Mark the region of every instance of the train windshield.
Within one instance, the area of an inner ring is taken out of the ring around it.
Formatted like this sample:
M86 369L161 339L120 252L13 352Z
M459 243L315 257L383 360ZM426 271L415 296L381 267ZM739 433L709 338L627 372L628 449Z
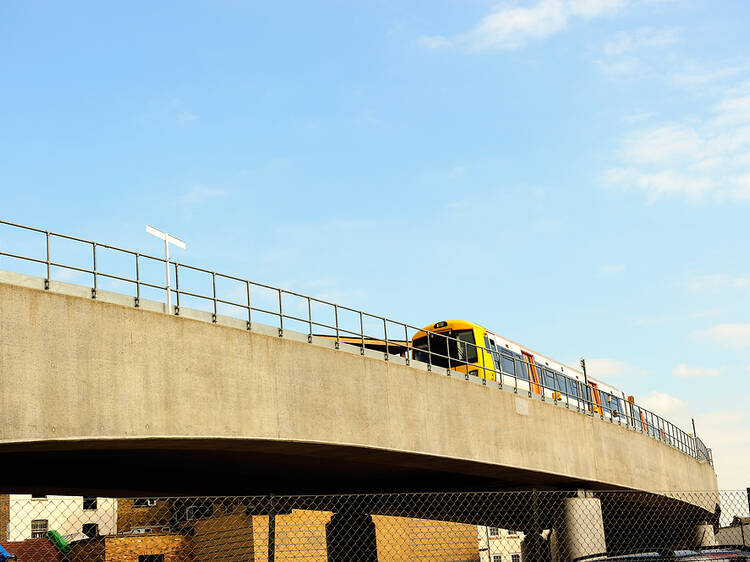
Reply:
M478 362L478 355L473 330L453 330L437 334L431 334L414 340L414 359L440 367L448 367L450 358L450 367L455 367L462 364ZM431 351L432 357L428 357Z

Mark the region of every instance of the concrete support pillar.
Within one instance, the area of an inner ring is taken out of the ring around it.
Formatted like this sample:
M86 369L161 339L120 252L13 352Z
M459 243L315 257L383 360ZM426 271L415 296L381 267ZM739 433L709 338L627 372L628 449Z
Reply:
M334 513L326 527L326 537L328 562L377 562L377 549L375 525L370 514L353 510Z
M603 520L600 499L585 496L585 492L577 497L564 499L558 524L553 542L555 546L554 560L562 562L582 556L606 552L606 545Z
M715 535L713 526L707 523L703 523L698 525L697 525L695 529L693 546L697 547L708 546L714 546L718 545Z

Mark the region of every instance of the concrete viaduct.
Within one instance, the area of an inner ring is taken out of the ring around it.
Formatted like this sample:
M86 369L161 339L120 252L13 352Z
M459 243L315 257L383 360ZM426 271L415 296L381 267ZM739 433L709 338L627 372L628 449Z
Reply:
M3 490L106 495L309 493L487 490L637 490L658 493L690 490L717 491L717 478L711 466L643 433L547 402L428 371L419 364L407 366L401 357L384 362L382 354L343 345L338 350L330 340L292 333L256 325L247 331L245 322L195 311L181 310L180 316L164 314L164 304L142 301L137 309L129 296L99 291L92 300L91 289L52 281L47 291L42 279L4 272L0 278L0 453ZM696 504L696 522L714 512L714 502L702 500Z

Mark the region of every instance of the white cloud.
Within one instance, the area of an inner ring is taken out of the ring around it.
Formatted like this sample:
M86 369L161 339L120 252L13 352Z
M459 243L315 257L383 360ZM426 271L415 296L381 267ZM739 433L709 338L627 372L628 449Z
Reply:
M750 411L743 409L734 410L728 409L699 414L694 414L690 404L686 401L663 392L655 392L637 399L637 403L659 415L686 431L692 433L691 417L695 419L697 435L712 452L720 490L742 490L749 485L747 469L750 464Z
M635 30L618 32L609 39L603 46L602 51L605 56L618 56L637 51L646 48L663 47L671 45L677 42L680 31L678 28L640 28Z
M719 369L714 368L692 367L685 364L679 364L673 371L673 375L680 377L692 377L696 378L711 377L717 377L720 373Z
M646 371L625 362L609 358L586 358L586 365L587 374L597 379L607 380L607 379L627 376L630 377L646 375Z
M204 186L196 186L190 191L181 196L180 199L183 203L192 204L200 204L205 203L211 200L223 197L227 195L228 191L223 189L203 187Z
M609 265L604 265L599 268L599 273L602 275L609 275L623 272L625 269L625 264L607 264Z
M522 47L531 40L539 40L564 30L572 19L577 18L587 20L604 16L613 15L626 5L627 0L540 0L529 5L504 4L482 19L476 27L453 38L441 36L424 36L419 38L420 45L429 48L460 47L475 51L482 51L490 49L514 49Z
M681 71L672 73L669 77L670 81L676 85L686 87L702 86L736 76L737 75L750 69L750 63L745 63L729 65L722 65L715 63L703 65L698 65L692 62L686 64Z
M743 348L750 347L750 324L726 323L714 326L706 330L693 332L693 336L697 340L715 344L721 347L730 348Z
M687 281L688 288L692 290L721 290L729 288L736 289L745 289L750 288L750 277L733 276L724 274L710 274L706 275L700 275L693 277Z
M697 202L712 200L716 202L750 200L750 91L750 87L743 87L731 93L713 105L708 116L699 119L663 123L633 131L623 136L615 156L619 164L605 171L603 178L605 185L644 192L650 203L666 197L682 197Z
M743 490L750 484L747 467L750 466L750 412L745 408L734 410L721 410L695 416L697 434L701 439L712 451L720 489L727 490Z
M630 123L632 123L649 120L657 114L653 112L649 112L641 111L642 112L637 112L623 117L623 121Z
M689 403L681 399L663 392L655 391L648 395L640 397L635 402L681 428L686 430L691 427L691 411Z

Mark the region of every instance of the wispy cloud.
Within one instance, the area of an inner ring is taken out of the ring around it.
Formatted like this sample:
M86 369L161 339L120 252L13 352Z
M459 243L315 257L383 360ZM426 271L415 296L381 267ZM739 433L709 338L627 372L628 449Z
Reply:
M698 275L687 280L687 288L698 291L703 290L743 289L750 289L750 277L736 276L721 274L711 274L707 275Z
M612 187L642 191L650 204L665 197L683 197L695 202L710 200L718 202L750 200L750 98L750 82L713 104L708 116L679 122L667 122L631 132L622 138L616 156L620 165L609 168L603 175L604 183Z
M724 64L714 62L710 63L697 63L694 61L688 61L682 65L681 70L673 71L669 76L669 80L675 85L685 87L703 86L735 77L750 70L750 61L746 61Z
M630 31L622 31L615 34L603 45L602 54L606 56L617 56L635 52L646 48L663 47L671 45L677 42L679 37L680 29L676 28L640 28Z
M596 60L597 65L606 75L617 76L638 72L643 75L645 51L665 48L674 44L679 40L680 28L639 28L632 30L618 32L603 44Z
M691 408L688 402L664 392L655 391L648 395L638 397L637 403L643 406L647 409L661 416L680 427L685 428L690 427L691 413Z
M750 324L744 323L726 323L717 325L705 330L693 332L693 337L699 341L711 343L724 348L745 348L750 347Z
M604 265L599 268L599 275L610 275L625 272L625 264L607 264L609 265Z
M180 197L180 202L188 204L202 204L212 200L224 197L229 193L227 190L200 186L196 186L188 192L184 194Z
M717 377L720 373L719 369L714 368L692 367L685 364L680 364L671 371L674 375L679 377L694 378Z
M647 374L647 371L626 362L610 358L586 358L587 373L596 378L607 379L612 378L642 376Z
M486 16L472 29L455 37L437 36L421 36L418 41L423 47L431 49L457 47L472 51L483 51L493 49L517 49L534 40L540 40L563 30L574 20L587 20L616 14L627 4L627 0L540 0L527 5L505 4Z
M734 490L744 489L747 485L747 468L750 464L750 412L745 408L733 410L727 409L701 414L695 416L696 427L698 435L713 451L716 472L719 478L719 489Z

